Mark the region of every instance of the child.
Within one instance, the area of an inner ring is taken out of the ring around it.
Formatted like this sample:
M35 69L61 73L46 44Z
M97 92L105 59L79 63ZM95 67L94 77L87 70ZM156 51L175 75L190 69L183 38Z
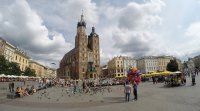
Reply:
M126 81L124 92L125 94L125 100L129 102L131 90L131 86L129 82L130 81Z

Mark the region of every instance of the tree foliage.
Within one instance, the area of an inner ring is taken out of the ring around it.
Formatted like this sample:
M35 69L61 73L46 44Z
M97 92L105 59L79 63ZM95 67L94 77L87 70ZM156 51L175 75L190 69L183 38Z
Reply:
M14 62L9 62L8 59L7 61L3 55L0 55L0 74L11 75L17 75L17 76L21 75L21 72L20 68L18 64Z
M9 63L2 54L1 56L0 54L0 74L7 74L8 70L7 72L8 66L9 64L7 63Z
M166 67L167 71L169 71L174 72L179 70L177 61L176 60L175 58L174 60L170 60L170 61L167 65L167 69Z
M34 76L35 77L36 76L35 71L34 69L29 69L31 68L27 67L24 72L24 75L27 76Z
M21 71L19 65L18 64L14 62L10 62L9 65L8 69L9 73L9 75L15 75L20 76L21 75Z

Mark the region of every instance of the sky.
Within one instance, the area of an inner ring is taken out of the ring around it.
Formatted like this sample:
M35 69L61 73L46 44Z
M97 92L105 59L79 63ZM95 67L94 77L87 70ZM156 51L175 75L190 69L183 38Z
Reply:
M77 24L82 13L87 24L87 34L89 35L91 31L91 27L94 26L96 32L99 36L100 42L100 53L101 65L104 65L115 56L129 56L133 57L166 55L175 56L183 61L190 57L200 55L200 16L197 11L200 10L200 0L0 0L0 36L10 43L27 52L28 55L34 60L44 65L56 68L59 68L59 63L65 53L74 48ZM57 65L52 65L51 63L55 63Z

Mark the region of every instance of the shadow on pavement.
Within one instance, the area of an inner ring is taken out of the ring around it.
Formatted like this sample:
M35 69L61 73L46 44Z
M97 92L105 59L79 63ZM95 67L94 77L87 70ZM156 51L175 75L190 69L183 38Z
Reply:
M125 97L105 97L104 100L110 103L124 103L125 101Z
M161 86L158 88L175 88L180 87L182 86Z

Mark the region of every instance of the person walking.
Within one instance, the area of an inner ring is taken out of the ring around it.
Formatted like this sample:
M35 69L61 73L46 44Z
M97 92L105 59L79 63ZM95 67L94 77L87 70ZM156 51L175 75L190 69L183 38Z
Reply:
M195 78L196 74L194 73L192 73L192 85L195 85L196 83Z
M9 91L12 92L12 83L9 83Z
M137 89L137 84L135 80L133 83L133 87L134 99L136 102L138 100Z
M155 76L152 76L153 85L154 83L155 85L156 79L155 81Z
M130 81L126 81L125 88L124 89L125 97L125 101L128 101L129 103L131 90L131 86L129 82Z
M11 89L13 93L14 91L14 82L11 83Z

